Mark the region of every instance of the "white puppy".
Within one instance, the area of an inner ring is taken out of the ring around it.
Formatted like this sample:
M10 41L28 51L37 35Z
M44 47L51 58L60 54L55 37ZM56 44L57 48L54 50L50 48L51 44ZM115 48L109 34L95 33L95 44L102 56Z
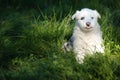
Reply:
M76 54L76 58L79 63L82 63L85 55L88 54L92 54L97 52L100 53L104 53L104 48L102 36L102 33L100 29L100 26L97 21L98 18L101 18L100 14L95 10L87 9L89 8L85 8L80 11L77 10L75 14L73 14L72 19L75 19L76 21L72 36L69 41L65 43L63 47L65 49L63 50L70 51L71 47L72 48L74 53Z

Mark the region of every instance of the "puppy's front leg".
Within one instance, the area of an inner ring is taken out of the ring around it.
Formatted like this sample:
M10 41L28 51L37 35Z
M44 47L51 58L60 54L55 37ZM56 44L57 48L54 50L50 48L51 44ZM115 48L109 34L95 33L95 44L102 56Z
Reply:
M81 52L77 52L79 53L76 53L76 58L77 62L81 64L81 62L82 64L85 56L85 54Z

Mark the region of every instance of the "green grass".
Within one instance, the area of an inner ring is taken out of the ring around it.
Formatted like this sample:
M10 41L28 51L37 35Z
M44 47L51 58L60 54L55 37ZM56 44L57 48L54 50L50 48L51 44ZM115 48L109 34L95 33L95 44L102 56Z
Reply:
M101 29L103 32L104 43L106 48L105 49L105 54L103 55L97 53L92 56L86 56L83 64L78 64L75 59L74 53L70 52L64 53L61 48L64 42L65 42L70 38L74 25L74 21L70 19L73 12L71 9L69 12L65 17L62 16L57 14L57 12L53 10L54 11L50 14L54 14L51 16L47 15L41 12L38 16L38 12L33 9L34 10L23 11L23 12L10 9L9 11L9 9L5 11L7 12L3 12L0 21L0 53L0 80L119 80L120 78L120 34L120 27L115 25L111 21L115 17L110 17L112 16L109 10L103 11L101 14L102 18L98 21L101 25Z

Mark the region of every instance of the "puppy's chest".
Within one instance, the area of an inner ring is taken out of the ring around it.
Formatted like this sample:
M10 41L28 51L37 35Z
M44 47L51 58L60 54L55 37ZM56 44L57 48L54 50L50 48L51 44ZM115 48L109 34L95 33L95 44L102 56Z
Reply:
M100 37L96 36L92 35L94 36L88 36L83 38L84 44L85 42L86 47L88 46L92 46L90 47L94 46L94 47L100 44L101 42L101 41Z

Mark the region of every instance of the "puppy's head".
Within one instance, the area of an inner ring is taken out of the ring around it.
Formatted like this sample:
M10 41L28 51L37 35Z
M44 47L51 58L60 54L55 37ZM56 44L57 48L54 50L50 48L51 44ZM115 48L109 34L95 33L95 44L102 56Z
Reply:
M80 11L77 10L75 14L73 14L72 19L75 19L80 28L81 29L86 31L90 31L98 27L97 19L102 17L100 15L96 10L87 9L89 8L85 8Z

